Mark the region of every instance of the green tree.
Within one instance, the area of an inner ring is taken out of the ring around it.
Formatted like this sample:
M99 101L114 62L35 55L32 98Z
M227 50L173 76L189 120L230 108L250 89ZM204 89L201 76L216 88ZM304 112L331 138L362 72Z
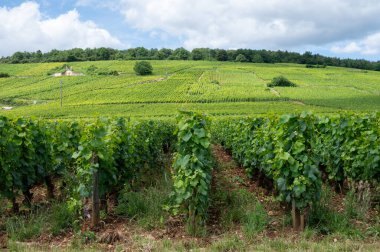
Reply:
M380 71L380 61L379 61L375 64L374 69L376 71Z
M190 56L190 52L184 48L182 47L180 48L175 49L172 55L172 58L176 60L188 60Z
M196 48L192 50L191 54L191 58L194 60L203 60L204 58L202 49L198 48Z
M173 51L172 49L163 48L159 50L158 53L158 59L162 60L163 59L167 59L172 55Z
M216 59L219 61L227 61L228 59L228 55L226 50L222 49L217 49L216 54Z
M260 54L256 54L256 53L252 55L252 62L255 63L262 63L264 62L262 56Z
M242 54L240 54L236 57L235 61L238 62L247 62L248 61L246 57Z
M153 70L153 68L150 63L151 62L145 61L139 61L135 63L134 70L137 75L148 75L152 74Z

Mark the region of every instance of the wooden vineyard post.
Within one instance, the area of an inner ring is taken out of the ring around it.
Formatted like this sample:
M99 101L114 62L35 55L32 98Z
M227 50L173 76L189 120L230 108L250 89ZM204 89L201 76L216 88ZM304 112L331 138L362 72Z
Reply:
M293 227L294 231L303 231L305 226L305 217L304 213L301 214L300 210L296 208L296 204L294 198L292 201L292 217Z
M16 200L16 198L14 195L12 198L12 209L13 213L19 213L19 206Z
M45 182L47 187L47 198L50 199L54 199L54 184L50 176L48 176L45 178Z
M92 218L91 223L93 228L94 227L98 225L100 218L100 208L99 189L99 173L97 169L93 174L93 178L92 207ZM93 154L91 162L93 164L97 164L98 162L98 157L95 152Z
M300 231L304 231L305 225L305 214L303 213L301 214L300 215Z
M296 232L297 229L298 231L299 223L300 225L299 220L297 213L298 212L295 205L295 201L293 198L292 203L292 218L293 228Z

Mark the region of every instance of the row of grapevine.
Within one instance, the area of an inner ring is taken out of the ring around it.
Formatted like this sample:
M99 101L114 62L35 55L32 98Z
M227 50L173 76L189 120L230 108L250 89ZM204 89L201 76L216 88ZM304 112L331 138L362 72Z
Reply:
M195 112L181 111L178 117L178 123L176 131L177 138L177 151L175 155L173 166L173 182L174 190L172 194L172 209L175 214L182 210L186 214L188 231L193 234L200 234L205 223L209 201L209 193L211 180L212 162L210 146L211 135L209 132L209 122L206 116Z
M15 200L20 191L24 194L26 203L30 204L32 196L29 189L36 184L46 182L49 188L50 194L53 190L50 178L58 169L57 161L53 158L53 154L56 149L52 145L50 140L52 136L52 131L47 130L48 124L42 121L34 121L30 119L22 118L11 120L4 117L0 117L0 193L12 201L14 211L18 211L18 205Z
M163 150L169 148L173 140L172 133L174 128L170 123L158 121L144 121L140 122L130 121L121 118L113 120L105 119L99 119L95 121L57 121L53 122L23 118L10 119L5 117L0 117L0 193L13 202L14 210L18 210L16 199L20 193L24 194L26 201L30 203L32 197L30 190L34 185L46 183L51 194L53 193L53 178L61 177L65 185L70 185L74 189L69 192L72 198L88 197L93 194L92 186L94 178L94 174L98 175L99 198L105 198L112 190L117 191L125 184L137 179L148 169L156 169Z
M93 225L97 224L99 220L99 210L100 204L99 200L102 199L102 204L106 209L107 196L122 189L126 183L131 183L136 180L141 176L145 176L148 170L152 170L157 169L159 160L164 149L171 145L173 140L172 136L173 128L170 124L150 121L142 123L127 122L122 117L114 121L106 119L100 119L85 125L82 136L79 143L78 151L73 154L73 158L77 159L78 164L77 175L79 183L79 194L78 198L86 198L92 195Z
M315 116L309 113L303 113L298 115L284 115L280 117L250 118L238 120L224 120L216 122L213 127L213 137L226 148L232 151L233 156L246 168L248 174L252 177L261 174L273 181L275 186L283 200L293 205L295 211L301 211L318 200L320 196L322 181L322 175L326 173L329 179L339 182L347 178L354 180L366 180L380 182L380 127L378 115L342 115L333 117ZM295 226L299 225L303 218L296 220Z

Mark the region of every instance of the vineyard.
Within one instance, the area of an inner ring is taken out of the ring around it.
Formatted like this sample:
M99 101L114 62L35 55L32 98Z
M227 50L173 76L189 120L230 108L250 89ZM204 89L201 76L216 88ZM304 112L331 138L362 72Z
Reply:
M44 237L44 232L51 233L47 241L51 244L55 237L64 237L68 233L85 245L95 241L115 249L115 243L123 245L129 232L123 233L126 223L137 222L158 238L203 237L203 241L217 244L215 250L244 250L245 246L252 247L261 235L287 238L286 233L292 234L316 232L311 239L322 239L321 235L353 240L362 239L375 248L378 244L380 232L379 205L380 155L380 114L353 114L315 115L311 113L288 114L280 116L263 116L243 118L217 118L212 120L203 114L183 111L178 114L176 124L167 120L134 120L122 118L103 118L80 120L40 120L21 117L0 117L0 199L3 203L0 209L0 238L5 239L27 241L37 237ZM38 228L32 220L42 218L47 214L54 225L28 232L28 223ZM336 210L326 199L328 192L336 194L334 204L342 204L342 209ZM232 232L240 235L228 242L219 237ZM237 161L236 166L222 167ZM163 231L157 236L157 228ZM171 243L161 246L176 246ZM235 161L229 159L229 152ZM148 221L144 217L151 215Z
M250 178L259 177L273 181L273 186L278 191L280 199L292 205L293 224L294 228L304 229L305 222L303 214L306 208L314 205L320 200L323 178L327 181L333 181L337 187L343 188L343 181L347 180L354 181L369 181L373 184L379 183L380 177L380 151L379 118L375 116L354 116L342 115L335 118L323 117L316 117L306 112L299 115L285 115L280 117L266 118L256 118L252 119L218 122L215 131L216 138L226 148L231 151L235 159L245 167Z
M63 63L18 64L0 64L0 71L9 74L10 78L0 78L0 105L14 107L11 111L0 111L4 116L14 116L31 115L47 118L57 118L96 117L100 115L137 117L138 118L174 117L178 109L199 110L217 116L242 116L269 113L287 113L309 111L320 113L332 113L344 111L369 112L379 111L380 103L379 93L380 73L372 71L333 67L321 68L307 68L303 65L291 64L266 64L196 61L151 61L153 68L153 75L145 76L136 76L133 70L134 61L96 61L94 62L74 62L69 64L76 72L83 73L83 76L71 76L53 77L49 75L63 67ZM297 87L267 87L268 83L277 76L283 76L295 83ZM117 73L110 75L104 75L104 73Z
M211 61L181 61L171 60L149 61L153 68L152 75L136 75L133 69L135 61L97 61L62 63L0 64L0 109L0 247L14 251L87 250L126 251L256 251L306 251L378 251L380 232L380 72L334 67L313 68L296 64L269 64ZM78 76L61 76L62 71L71 67ZM275 80L287 83L275 85Z

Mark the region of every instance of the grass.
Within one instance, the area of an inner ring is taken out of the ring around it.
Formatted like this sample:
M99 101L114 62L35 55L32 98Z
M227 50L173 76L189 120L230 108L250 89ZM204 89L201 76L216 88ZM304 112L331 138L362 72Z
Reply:
M50 212L50 218L49 223L51 223L50 231L53 235L57 235L67 230L72 228L77 229L79 228L79 225L77 213L70 210L67 203L63 202L64 203L57 203L53 204L53 205Z
M368 243L359 241L331 237L327 237L322 240L318 241L303 239L290 240L281 238L274 240L266 238L260 241L253 243L248 243L237 236L233 234L229 234L222 237L210 244L203 244L196 241L174 241L166 239L159 240L155 240L140 236L135 236L130 244L119 244L114 247L114 251L124 251L130 249L133 251L171 251L175 252L188 251L204 251L208 252L231 251L274 251L278 252L287 251L297 252L310 251L319 251L336 252L340 251L351 252L361 251L372 252L377 252L380 245L379 242ZM39 252L52 251L49 247L23 243L9 242L9 251L22 252L26 251L35 252ZM57 248L53 251L72 252L80 251L84 252L101 251L106 250L99 247L89 246L83 246L79 247Z
M371 205L371 192L369 186L370 185L365 186L361 186L355 185L350 191L346 194L344 203L345 205L345 212L348 217L353 218L364 221L366 221L368 216L367 215L370 209ZM353 189L354 188L358 188L358 190L357 191Z
M235 235L229 235L231 236L226 236L211 245L213 246L210 247L210 251L246 251L247 248L245 242L237 236Z
M215 189L211 194L211 204L214 204L214 207L222 209L220 212L220 223L225 232L236 229L237 227L241 226L244 237L248 240L252 240L266 228L269 222L269 218L265 208L258 200L254 194L253 194L245 188L234 187L236 183L243 185L245 185L244 179L237 175L232 176L227 175L229 170L236 169L237 165L234 160L227 161L223 160L223 162L218 161L214 178L216 185Z
M339 212L331 207L335 204L332 200L333 194L332 189L327 186L323 188L321 199L308 213L308 225L309 231L313 230L317 233L324 235L339 235L339 236L351 239L353 238L362 239L374 237L374 238L379 237L379 226L380 222L377 220L377 224L372 223L370 228L366 227L365 232L362 227L355 225L355 221L362 221L367 222L366 215L370 207L370 201L360 203L358 201L356 193L352 191L348 192L345 196L344 203L344 211Z
M220 219L221 223L225 230L229 230L237 225L242 225L244 235L249 239L251 239L257 234L264 230L268 222L268 217L266 212L262 205L258 201L253 194L246 190L242 189L227 191L222 189L216 192L213 200L216 201L223 202L223 207L224 211L222 211Z
M38 237L43 232L45 228L45 224L47 223L47 217L39 212L32 214L28 216L15 216L7 218L5 222L5 226L6 232L8 236L11 240L18 241L25 241L34 238Z
M277 113L286 113L305 110L327 113L344 110L361 112L379 111L380 103L380 73L372 71L355 71L345 68L329 67L321 69L307 68L303 65L291 64L266 64L194 61L151 61L154 71L152 76L136 76L133 71L134 61L99 61L95 62L74 62L69 64L77 71L85 73L90 64L102 69L120 72L120 76L107 76L91 75L75 77L51 77L46 74L49 70L62 65L62 63L44 63L36 64L0 65L0 70L10 72L13 77L0 79L0 104L11 105L15 108L11 111L0 111L0 114L17 116L26 114L44 117L91 117L101 115L120 115L136 117L173 117L179 108L198 109L217 116L232 115L250 115L270 112ZM282 75L291 81L297 83L297 88L276 87L272 90L266 90L266 83L278 75ZM60 80L63 80L63 108L60 108ZM166 70L170 75L166 78Z
M247 212L243 221L243 232L246 238L250 240L252 240L259 233L265 230L266 227L268 223L268 217L266 211L262 205L258 202L256 202L254 209L251 211L247 211Z
M65 202L54 202L50 207L40 207L25 215L16 215L6 218L4 222L5 231L10 239L14 241L26 241L37 238L42 234L47 232L55 236L61 234L61 233L73 228L78 228L78 225L76 213L71 212Z
M168 198L170 191L171 187L169 182L162 180L158 184L146 187L136 191L132 191L128 186L122 191L119 197L118 204L115 210L116 214L127 217L132 220L135 220L137 224L145 229L149 230L163 226L163 218L167 213L163 210L163 206L166 202Z

